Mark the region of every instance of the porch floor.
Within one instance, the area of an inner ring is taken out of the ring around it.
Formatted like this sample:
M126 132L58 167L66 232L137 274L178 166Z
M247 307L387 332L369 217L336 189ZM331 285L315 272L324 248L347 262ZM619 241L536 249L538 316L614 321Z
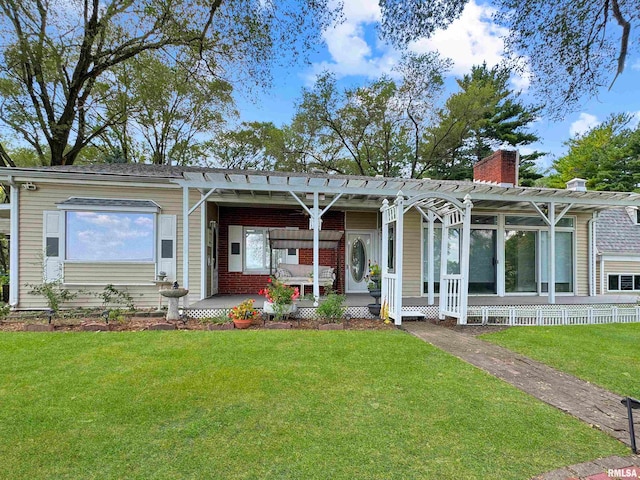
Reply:
M493 296L473 296L469 297L469 305L476 306L542 305L548 305L547 296L507 296L503 297ZM558 296L556 298L556 305L621 304L635 304L638 296L634 295L609 295L587 296ZM197 308L202 309L211 308L215 309L224 308L230 308L249 298L254 298L257 307L261 307L265 298L257 294L241 294L239 295L216 295L190 304L188 308ZM364 307L375 301L368 293L351 293L346 295L346 307ZM428 306L428 297L403 297L403 306L407 307L414 306ZM313 300L303 299L298 301L298 307L313 307ZM438 297L435 297L435 305L438 305Z

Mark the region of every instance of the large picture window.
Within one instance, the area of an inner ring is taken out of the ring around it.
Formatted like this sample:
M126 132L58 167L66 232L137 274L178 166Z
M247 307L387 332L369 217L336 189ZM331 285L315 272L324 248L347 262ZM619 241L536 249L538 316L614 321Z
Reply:
M67 211L66 216L66 260L73 261L114 262L153 262L155 258L155 215L150 213Z

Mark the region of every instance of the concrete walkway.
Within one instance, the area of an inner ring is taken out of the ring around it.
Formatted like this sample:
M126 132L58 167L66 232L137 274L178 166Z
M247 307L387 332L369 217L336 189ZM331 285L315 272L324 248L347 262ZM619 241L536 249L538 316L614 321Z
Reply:
M507 382L541 400L599 429L630 446L630 440L626 407L620 403L622 397L606 390L499 346L486 342L471 335L457 332L428 322L407 322L402 325L409 333ZM635 420L636 432L640 432L640 411ZM579 478L575 475L560 476L547 477L551 478ZM640 463L636 456L635 466ZM621 468L615 465L606 468ZM603 467L598 465L601 473Z

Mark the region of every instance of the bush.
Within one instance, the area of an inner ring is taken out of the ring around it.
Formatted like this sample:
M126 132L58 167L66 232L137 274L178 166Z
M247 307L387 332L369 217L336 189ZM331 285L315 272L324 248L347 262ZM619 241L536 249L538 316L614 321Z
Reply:
M63 287L62 281L58 279L58 280L47 282L40 284L26 284L26 287L32 289L27 293L34 295L39 295L44 297L50 310L57 313L62 303L72 300L77 297L78 293L74 293Z
M316 313L319 318L337 323L342 319L346 310L344 303L347 298L343 295L332 293L327 295L325 300L317 307Z
M132 296L125 290L119 290L111 284L105 286L103 291L99 293L95 293L95 296L102 300L102 308L105 309L111 306L115 306L119 307L124 306L130 311L134 311L135 307Z

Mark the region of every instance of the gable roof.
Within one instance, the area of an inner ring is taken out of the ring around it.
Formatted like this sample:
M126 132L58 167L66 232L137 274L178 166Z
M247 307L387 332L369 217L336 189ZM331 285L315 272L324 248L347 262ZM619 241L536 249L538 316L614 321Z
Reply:
M604 254L635 255L640 255L640 225L637 225L625 208L620 208L602 211L596 223L596 244L599 253Z

